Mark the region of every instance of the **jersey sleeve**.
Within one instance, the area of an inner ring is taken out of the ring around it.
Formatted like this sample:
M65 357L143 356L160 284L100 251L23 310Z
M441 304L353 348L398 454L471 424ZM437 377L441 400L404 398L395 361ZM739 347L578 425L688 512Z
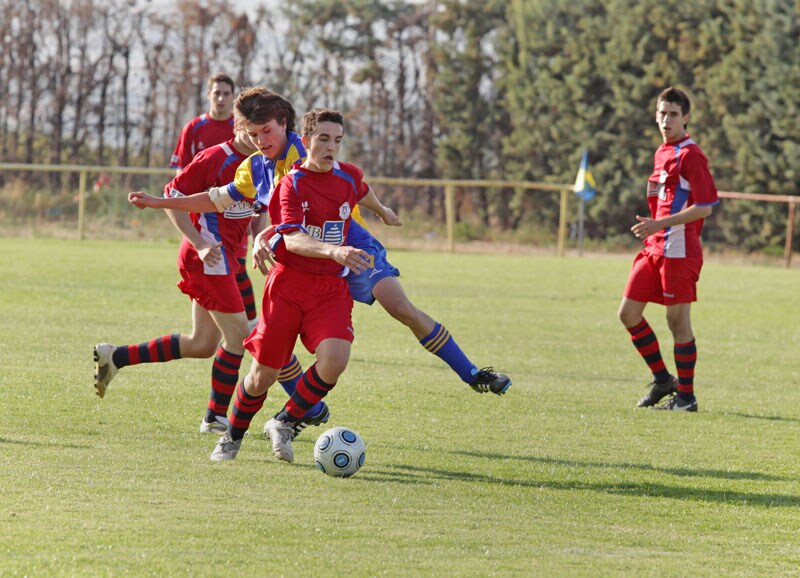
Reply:
M189 121L183 128L181 132L175 148L171 156L170 167L180 169L188 165L192 159L191 133L193 123Z
M281 234L294 231L300 231L305 232L304 222L304 212L300 198L295 188L295 183L292 174L285 176L280 182L270 202L269 211L271 223L276 226L276 232Z
M692 194L693 204L700 206L714 205L719 203L718 193L715 184L708 168L708 162L705 156L699 151L693 150L689 150L686 155L681 164L681 176L689 182Z
M253 154L240 164L235 173L234 181L227 186L226 190L229 196L237 201L246 200L252 203L257 197L257 192L253 178L252 164Z
M193 159L165 186L164 193L165 198L180 196L187 196L203 192L208 189L210 185L205 182L205 177L208 171L206 165L205 155L202 152Z

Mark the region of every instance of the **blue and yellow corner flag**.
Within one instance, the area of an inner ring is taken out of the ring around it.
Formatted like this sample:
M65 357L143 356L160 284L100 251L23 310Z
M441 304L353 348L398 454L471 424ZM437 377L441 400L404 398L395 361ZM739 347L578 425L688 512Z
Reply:
M587 201L592 199L596 195L595 182L591 172L588 166L588 149L584 149L579 169L574 186L574 192L580 196L583 200Z

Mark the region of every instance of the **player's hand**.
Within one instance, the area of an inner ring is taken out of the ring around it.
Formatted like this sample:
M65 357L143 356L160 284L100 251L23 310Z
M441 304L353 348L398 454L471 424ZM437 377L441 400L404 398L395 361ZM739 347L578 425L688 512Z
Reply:
M153 196L141 191L129 192L128 199L129 203L141 209L150 207L152 208L157 207L161 198Z
M385 207L384 214L380 217L383 223L388 226L402 226L402 222L395 212L390 207Z
M349 246L339 246L334 252L333 257L336 262L347 267L356 273L360 273L372 267L372 261L369 254L365 251Z
M636 237L640 239L644 239L649 236L657 232L662 228L657 221L651 218L638 215L636 215L637 223L631 227L631 230Z
M222 261L221 242L218 242L214 244L207 244L201 247L196 248L200 258L207 266L214 266Z
M265 276L271 267L275 264L274 255L269 246L269 239L275 235L275 227L271 225L259 233L254 239L253 246L253 267L258 269Z

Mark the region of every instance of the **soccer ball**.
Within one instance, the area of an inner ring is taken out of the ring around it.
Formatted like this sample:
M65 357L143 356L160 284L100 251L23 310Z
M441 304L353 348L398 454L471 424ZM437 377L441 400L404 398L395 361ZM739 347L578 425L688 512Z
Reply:
M324 432L315 442L314 453L316 467L326 474L335 477L349 477L356 473L363 465L365 461L365 444L359 435L354 431L345 427L334 427Z

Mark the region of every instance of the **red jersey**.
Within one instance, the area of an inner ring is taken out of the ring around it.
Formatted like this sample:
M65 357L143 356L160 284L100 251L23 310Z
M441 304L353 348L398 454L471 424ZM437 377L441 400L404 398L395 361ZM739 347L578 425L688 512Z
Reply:
M237 272L238 266L236 257L246 237L253 212L251 203L247 201L237 201L227 208L224 213L211 212L207 213L190 213L193 224L203 238L212 243L222 241L223 260L213 268L206 265L200 258L192 244L184 238L181 244L178 261L180 266L189 270L201 270L210 275L223 275ZM206 191L210 188L224 186L233 181L237 168L248 156L235 150L232 139L227 142L201 151L164 189L164 198L191 195Z
M269 203L268 209L271 222L279 234L299 230L325 243L343 246L348 231L351 214L356 205L369 191L369 187L363 180L363 172L356 166L336 161L330 171L321 173L304 169L298 162L280 182ZM347 273L341 265L330 259L307 257L289 252L283 243L278 243L274 248L277 260L290 268L313 274L342 275Z
M170 167L180 169L188 165L197 153L210 147L228 141L234 137L234 120L233 116L225 120L213 120L205 113L187 123L182 130L174 151L171 158Z
M707 158L697 144L687 135L682 141L663 144L654 154L654 169L648 180L647 197L652 218L659 219L675 214L688 207L695 205L700 206L715 205L719 203L716 186L709 171ZM669 258L702 257L702 248L700 237L704 220L699 219L690 223L670 227L647 237L645 241L645 252L655 255L662 255Z

